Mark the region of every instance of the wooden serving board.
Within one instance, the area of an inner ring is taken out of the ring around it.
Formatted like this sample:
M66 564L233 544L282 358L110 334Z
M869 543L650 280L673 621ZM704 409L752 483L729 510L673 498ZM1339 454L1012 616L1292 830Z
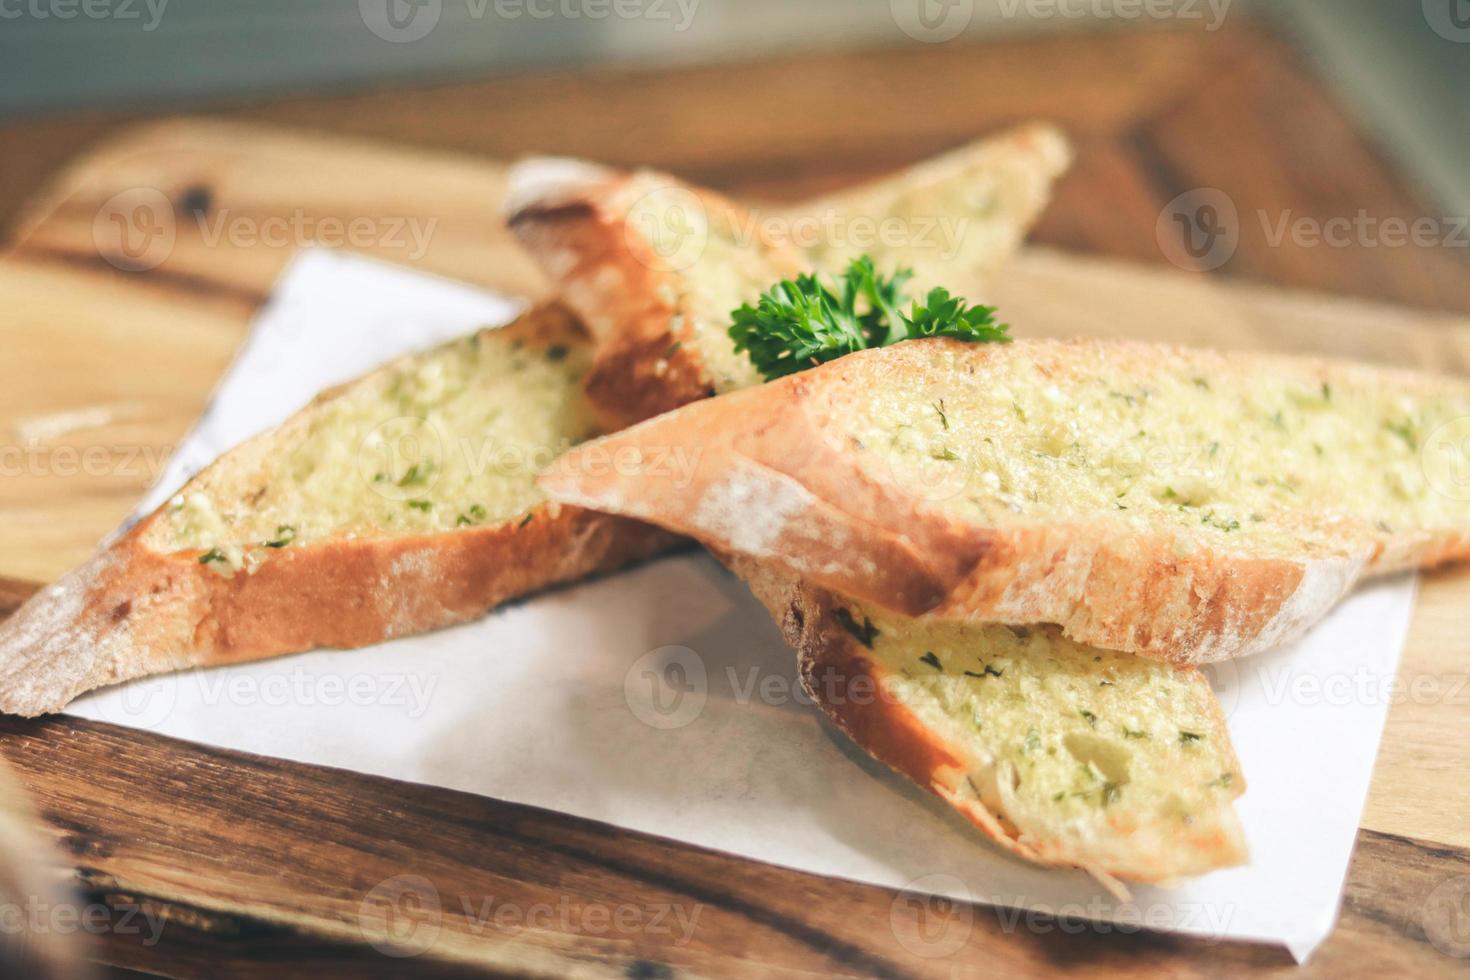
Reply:
M295 975L316 960L349 961L357 975L396 975L401 965L366 944L364 899L381 880L408 873L430 878L441 895L519 903L693 903L707 910L691 943L666 934L598 932L582 920L498 928L446 904L437 922L443 937L412 968L454 974L486 970L598 975L763 974L774 969L931 976L977 968L1045 972L1074 961L1103 976L1137 969L1228 970L1285 965L1284 952L1249 946L1208 947L1175 938L1007 929L986 911L914 905L883 889L819 879L562 816L456 793L190 746L139 733L62 718L33 723L0 720L0 750L28 788L90 895L150 903L172 915L160 946L148 950L116 934L94 941L107 961L188 975L226 957L235 975ZM353 250L504 292L539 296L546 287L500 225L503 167L473 158L225 123L187 120L130 130L75 162L26 210L0 270L0 444L18 463L0 485L0 614L85 556L146 489L170 447L187 431L299 241L261 241L266 227L373 228L376 243ZM1350 964L1425 973L1457 964L1425 939L1426 895L1470 869L1470 709L1469 572L1458 570L1426 577L1403 663L1403 680L1439 694L1393 705L1349 882L1343 922L1315 964L1323 973ZM1018 334L1132 337L1233 347L1312 351L1470 374L1470 320L1033 249L1014 262L995 297ZM903 941L905 928L965 926L960 950L939 958L915 957ZM425 248L392 229L412 220L432 229ZM125 229L111 216L164 202ZM155 248L159 221L171 244Z

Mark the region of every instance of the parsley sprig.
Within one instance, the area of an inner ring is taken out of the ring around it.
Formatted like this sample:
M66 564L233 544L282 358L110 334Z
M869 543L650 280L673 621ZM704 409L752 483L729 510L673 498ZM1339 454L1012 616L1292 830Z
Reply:
M745 304L732 313L733 323L729 331L738 352L747 352L753 364L767 380L792 374L862 349L891 345L904 340L944 336L971 342L1009 342L1008 326L994 321L994 307L971 305L940 287L931 288L927 295L914 300L907 315L900 308L909 300L903 288L914 274L904 268L887 277L878 273L870 256L853 259L846 271L828 283L812 273L781 281L762 294L756 305Z

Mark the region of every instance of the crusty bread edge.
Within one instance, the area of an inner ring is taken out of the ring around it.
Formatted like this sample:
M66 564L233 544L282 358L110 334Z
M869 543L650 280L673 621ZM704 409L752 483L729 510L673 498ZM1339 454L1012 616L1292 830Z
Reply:
M985 528L958 522L899 487L862 471L849 452L824 437L832 422L810 406L824 386L862 390L847 374L866 358L922 358L922 345L955 343L937 339L851 355L820 368L689 407L578 448L552 465L540 479L551 498L657 523L722 549L773 562L834 591L908 615L1015 624L1056 623L1077 641L1190 666L1255 653L1291 642L1319 619L1366 574L1462 556L1470 549L1470 535L1445 534L1404 546L1386 546L1378 538L1348 536L1337 550L1303 558L1242 555L1207 547L1183 553L1168 530L1120 532L1096 522ZM1033 341L1031 345L1088 349L1098 342ZM681 455L694 464L683 473L657 463ZM597 466L596 459L644 460L643 465ZM1153 345L1135 345L1143 356L1159 353Z
M153 512L50 587L40 590L0 626L0 712L28 716L57 712L86 690L160 672L260 659L322 647L358 647L470 620L507 601L547 587L623 566L673 548L679 540L665 531L639 522L544 500L527 513L498 523L431 534L327 539L271 550L259 567L227 576L200 562L194 552L163 553L148 545L163 510ZM555 304L540 306L496 331L538 347L588 342L580 325ZM301 413L221 456L210 468L268 452L277 434L341 391L373 375L413 362L410 354L319 394Z
M1218 832L1206 832L1172 863L1160 855L1140 856L1136 848L1115 849L1115 856L1133 850L1133 860L1121 865L1103 856L1085 857L1063 846L1039 848L1021 839L1020 831L999 811L985 804L978 789L970 784L966 747L950 743L896 698L883 695L886 672L837 622L833 614L842 599L775 566L716 552L718 556L743 578L774 618L788 644L798 652L798 672L805 692L837 728L867 753L946 802L1003 849L1034 864L1084 869L1116 894L1127 894L1119 880L1171 885L1188 876L1244 863L1248 855L1243 833L1230 801L1221 806ZM1223 712L1213 699L1212 731L1225 732ZM1239 772L1239 763L1230 747L1228 771ZM1242 782L1234 795L1244 791Z
M678 539L647 524L545 502L523 519L441 534L375 539L334 540L282 549L253 571L221 576L191 555L162 555L143 546L147 520L49 588L42 589L0 626L0 712L28 716L58 712L84 691L147 675L185 668L249 661L322 647L358 647L471 620L502 603L552 585L620 567L670 549Z

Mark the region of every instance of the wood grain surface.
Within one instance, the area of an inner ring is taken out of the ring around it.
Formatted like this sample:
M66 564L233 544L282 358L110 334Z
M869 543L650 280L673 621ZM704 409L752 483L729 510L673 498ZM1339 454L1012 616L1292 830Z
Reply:
M543 76L234 108L207 120L124 121L78 118L0 126L0 209L12 213L11 251L0 266L0 465L0 615L76 561L130 508L199 411L298 240L261 241L270 220L323 231L365 220L377 235L356 251L504 291L535 295L545 287L499 226L500 159L541 150L660 165L750 196L786 202L895 167L1022 117L1058 118L1078 141L1079 159L1037 235L1046 244L1016 261L997 298L1020 333L1139 337L1312 351L1470 373L1470 278L1462 249L1272 246L1255 216L1432 215L1434 209L1396 179L1279 39L1237 20L1218 34L1160 31L912 48L670 72ZM922 902L882 889L816 878L522 806L320 768L222 752L61 717L37 723L0 721L0 752L20 776L90 899L112 909L114 925L162 915L161 941L116 927L88 939L100 961L171 976L441 975L769 975L772 971L893 976L1158 972L1194 976L1295 971L1279 949L1101 932L1064 921L1011 922L993 909ZM1463 746L1470 743L1470 638L1463 626L1470 575L1456 570L1425 579L1402 672L1432 694L1393 704L1338 928L1305 974L1447 974L1467 967L1441 929L1455 882L1470 873L1470 791ZM1154 232L1161 208L1177 195L1203 186L1223 189L1242 215L1240 248L1215 276L1187 274L1167 265ZM173 239L155 268L134 272L110 215L142 190L160 194ZM429 947L410 960L388 956L372 944L389 937ZM387 231L412 219L433 227L422 248Z

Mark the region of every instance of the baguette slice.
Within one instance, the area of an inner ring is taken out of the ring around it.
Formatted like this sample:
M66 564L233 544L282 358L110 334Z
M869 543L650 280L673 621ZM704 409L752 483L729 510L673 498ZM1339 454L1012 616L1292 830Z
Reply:
M772 564L734 558L731 566L754 588L799 656L799 673L808 695L839 728L868 753L946 801L995 842L1020 857L1045 865L1082 867L1118 891L1112 879L1163 883L1246 862L1247 848L1232 803L1246 788L1217 699L1200 671L1074 644L1052 628L923 622L865 606L802 581Z
M747 210L717 194L648 170L628 173L565 159L529 159L513 170L506 206L510 226L560 290L562 300L589 326L599 347L587 390L613 430L711 395L760 382L745 353L737 353L727 333L732 311L782 279L816 268L836 271L860 253L874 254L882 268L914 267L921 283L982 288L982 280L1016 248L1048 199L1052 182L1070 163L1069 145L1055 129L1038 123L965 147L887 179L789 210Z
M655 522L720 550L776 563L822 587L912 617L1022 625L1054 622L1075 642L1193 665L1246 654L1287 642L1320 618L1361 576L1441 563L1470 555L1470 496L1444 472L1446 440L1470 415L1470 383L1449 378L1306 359L1195 350L1127 342L1038 341L977 345L937 338L857 353L775 382L693 405L575 450L544 473L540 483L555 500Z
M534 471L563 450L598 431L579 384L591 357L585 330L563 309L542 306L506 328L487 330L423 354L400 359L321 396L281 426L240 445L197 475L174 498L0 624L0 712L30 716L59 710L80 693L102 685L186 667L247 661L318 647L356 647L468 620L511 598L653 554L674 542L671 536L647 525L548 502L534 485Z

